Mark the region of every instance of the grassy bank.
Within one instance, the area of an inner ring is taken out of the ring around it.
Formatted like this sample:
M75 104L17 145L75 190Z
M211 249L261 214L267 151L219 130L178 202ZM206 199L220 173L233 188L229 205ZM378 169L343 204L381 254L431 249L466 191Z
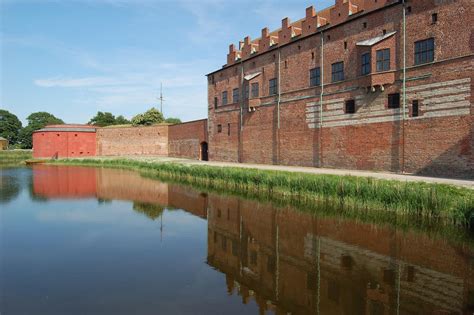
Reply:
M468 225L474 221L474 191L447 185L379 180L358 177L327 175L319 175L262 170L194 165L193 166L174 163L155 163L122 159L99 160L95 159L58 160L54 163L122 168L139 170L148 176L157 176L162 179L171 179L182 183L186 183L221 191L236 192L240 194L251 195L297 205L307 205L323 202L339 205L338 209L350 209L359 215L401 217L413 219L413 223L426 222L440 222L457 225ZM384 210L372 212L368 210Z
M32 151L30 150L7 150L3 151L0 151L0 167L4 167L15 166L23 163L27 160L32 158Z

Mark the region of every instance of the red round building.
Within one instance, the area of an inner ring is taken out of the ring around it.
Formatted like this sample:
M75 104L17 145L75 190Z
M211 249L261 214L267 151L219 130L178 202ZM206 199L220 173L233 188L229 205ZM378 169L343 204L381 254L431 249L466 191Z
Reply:
M71 157L96 156L96 131L97 127L88 125L76 125L71 124L67 125L50 125L33 133L33 158L66 158Z

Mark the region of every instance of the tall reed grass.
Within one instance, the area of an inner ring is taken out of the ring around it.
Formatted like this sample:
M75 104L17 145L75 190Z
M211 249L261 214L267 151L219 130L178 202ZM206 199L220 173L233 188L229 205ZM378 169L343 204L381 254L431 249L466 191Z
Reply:
M0 151L0 167L5 167L18 165L22 163L27 160L32 158L32 151L30 150L2 150L4 151Z
M363 215L392 215L412 218L414 223L421 221L442 222L450 224L467 226L474 223L474 190L441 184L432 184L421 182L405 182L348 176L322 175L251 169L194 165L188 165L176 163L159 163L122 159L75 159L73 160L60 160L54 163L111 167L133 169L141 171L149 176L157 176L181 182L224 191L232 191L301 205L324 201L339 204L341 209L359 209ZM369 210L383 210L376 213L368 214Z

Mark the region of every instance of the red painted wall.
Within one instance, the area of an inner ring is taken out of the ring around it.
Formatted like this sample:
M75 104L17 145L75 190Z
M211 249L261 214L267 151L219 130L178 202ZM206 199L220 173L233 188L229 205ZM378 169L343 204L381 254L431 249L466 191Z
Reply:
M96 132L74 131L77 126L68 126L66 125L54 130L48 126L43 130L33 133L33 158L50 158L56 156L60 158L75 157L92 156L96 156ZM70 131L66 129L72 129Z

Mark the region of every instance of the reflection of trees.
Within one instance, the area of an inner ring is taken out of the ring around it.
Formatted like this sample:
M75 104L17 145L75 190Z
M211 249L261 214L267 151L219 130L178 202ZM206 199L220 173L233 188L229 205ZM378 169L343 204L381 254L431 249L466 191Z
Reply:
M155 220L160 217L165 209L165 207L159 204L149 203L140 202L134 201L133 206L133 210L134 210L139 213L143 214L152 220Z
M18 177L6 175L2 175L1 177L0 175L0 203L7 203L11 201L17 197L21 189L21 184L18 178Z

